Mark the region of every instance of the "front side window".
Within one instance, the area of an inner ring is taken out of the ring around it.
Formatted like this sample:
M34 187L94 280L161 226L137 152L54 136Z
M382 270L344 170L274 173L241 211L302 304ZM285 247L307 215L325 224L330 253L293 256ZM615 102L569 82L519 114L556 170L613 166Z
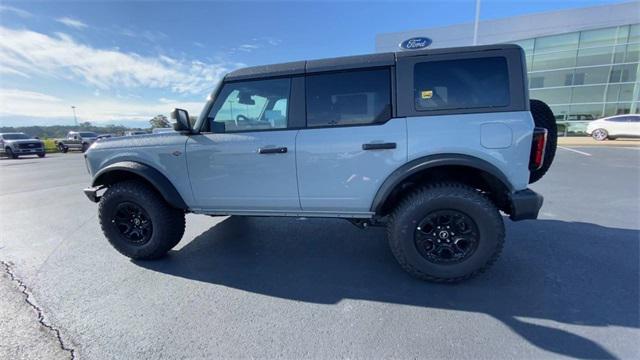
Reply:
M288 102L290 91L290 79L273 79L237 82L225 84L217 98L208 119L209 132L222 133L244 131L254 131L287 128L288 118Z
M355 70L342 72L308 75L306 80L307 127L313 127L367 124L387 121L391 116L391 94L390 73L389 69L375 69L373 70Z
M419 111L504 107L510 105L510 93L507 63L505 57L489 57L483 58L434 61L417 63L414 68L414 90L415 108Z

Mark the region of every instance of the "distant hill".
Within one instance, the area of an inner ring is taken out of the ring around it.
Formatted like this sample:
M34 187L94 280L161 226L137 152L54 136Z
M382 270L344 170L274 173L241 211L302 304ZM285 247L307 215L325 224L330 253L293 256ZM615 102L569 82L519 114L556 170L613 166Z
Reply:
M125 131L132 130L141 130L150 128L148 123L143 127L129 127L117 125L97 126L86 124L81 125L83 126L67 125L37 126L0 126L0 133L11 132L22 132L41 139L54 138L64 138L69 131L88 131L95 132L99 134L105 134L124 135Z
M43 127L52 126L74 126L74 120L67 117L61 118L49 118L45 119L41 118L34 118L22 116L17 116L2 114L0 116L0 127L20 127L39 126ZM111 125L116 126L122 126L128 128L149 128L150 126L148 120L125 120L103 121L92 122L92 124L103 126L107 126Z

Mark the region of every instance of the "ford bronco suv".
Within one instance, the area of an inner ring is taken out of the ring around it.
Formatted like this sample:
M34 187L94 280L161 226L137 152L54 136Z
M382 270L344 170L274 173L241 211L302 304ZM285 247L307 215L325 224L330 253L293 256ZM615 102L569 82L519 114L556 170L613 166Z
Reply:
M185 109L173 110L175 133L108 139L94 143L84 156L93 181L84 192L91 201L99 202L99 218L104 235L119 252L134 259L160 258L180 241L185 229L185 213L216 215L322 217L348 219L360 227L387 226L390 249L404 270L424 280L453 282L468 278L491 266L502 250L505 234L502 213L514 220L535 219L542 204L542 197L526 187L541 178L551 164L556 146L556 123L550 108L540 101L529 100L523 50L515 44L385 53L245 68L228 73L213 92L193 126Z

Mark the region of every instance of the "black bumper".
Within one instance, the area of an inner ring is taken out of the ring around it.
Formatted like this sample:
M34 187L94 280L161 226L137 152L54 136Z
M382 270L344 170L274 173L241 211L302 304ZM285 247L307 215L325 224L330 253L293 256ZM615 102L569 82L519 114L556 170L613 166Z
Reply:
M539 194L529 189L513 192L510 197L511 207L510 220L516 221L530 219L537 219L539 211L543 203L543 197Z
M90 187L83 189L84 194L88 197L87 198L93 202L99 202L100 198L100 196L96 193L104 187L102 186L98 186L96 187Z

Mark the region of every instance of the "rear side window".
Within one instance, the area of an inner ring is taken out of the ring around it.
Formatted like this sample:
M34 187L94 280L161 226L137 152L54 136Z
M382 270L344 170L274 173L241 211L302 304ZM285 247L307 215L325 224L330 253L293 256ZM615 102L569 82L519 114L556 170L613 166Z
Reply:
M308 127L366 124L387 121L391 116L391 94L390 73L389 69L375 69L310 75L306 76L306 89L307 123Z
M485 57L484 58L449 60L422 62L414 65L414 98L416 111L463 109L502 107L508 106L510 102L509 78L506 57Z

